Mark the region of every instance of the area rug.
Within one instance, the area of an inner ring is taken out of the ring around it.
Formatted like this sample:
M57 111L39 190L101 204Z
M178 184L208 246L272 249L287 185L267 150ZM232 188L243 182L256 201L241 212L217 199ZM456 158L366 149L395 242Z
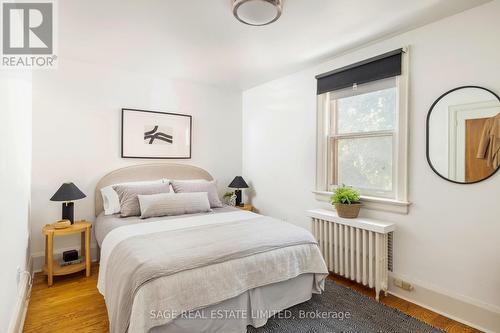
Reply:
M438 333L445 332L435 328L396 309L387 306L327 279L325 292L320 295L314 295L310 301L297 305L270 318L265 326L258 328L248 327L248 333L300 333L304 332L315 333L356 332L364 333L375 332L413 333L417 332L428 333Z

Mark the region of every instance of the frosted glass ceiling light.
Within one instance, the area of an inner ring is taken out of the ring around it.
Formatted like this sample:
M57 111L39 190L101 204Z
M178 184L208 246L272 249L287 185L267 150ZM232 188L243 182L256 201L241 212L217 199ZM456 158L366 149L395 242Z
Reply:
M248 25L259 26L267 25L278 20L282 12L282 0L233 0L233 16L241 22Z

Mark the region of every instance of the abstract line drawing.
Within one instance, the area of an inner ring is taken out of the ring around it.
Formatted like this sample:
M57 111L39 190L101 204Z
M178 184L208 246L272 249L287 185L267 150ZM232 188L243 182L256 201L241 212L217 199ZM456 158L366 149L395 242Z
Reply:
M144 135L144 140L148 140L149 138L148 144L154 144L155 140L159 140L171 144L173 143L173 136L162 132L158 132L158 130L159 126L155 125L153 129L145 132Z
M129 109L123 108L121 120L121 158L167 159L191 159L192 134L192 116L188 115L136 109Z

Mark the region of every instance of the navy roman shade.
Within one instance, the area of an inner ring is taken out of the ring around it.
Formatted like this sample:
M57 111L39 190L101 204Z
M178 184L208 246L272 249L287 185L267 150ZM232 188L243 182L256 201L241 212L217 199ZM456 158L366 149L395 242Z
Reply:
M316 76L317 82L317 94L319 95L324 93L351 87L355 84L361 84L401 75L402 55L404 49L398 49L393 51L335 70Z

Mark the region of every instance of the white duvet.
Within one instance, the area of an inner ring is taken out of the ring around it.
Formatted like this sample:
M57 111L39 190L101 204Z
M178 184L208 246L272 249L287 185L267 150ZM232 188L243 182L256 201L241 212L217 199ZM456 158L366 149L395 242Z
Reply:
M309 273L315 274L313 291L321 292L328 271L315 241L308 231L275 219L244 211L235 211L221 214L197 216L124 226L113 230L105 238L102 244L98 288L105 298L109 316L111 332L146 332L153 327L166 324L183 312L203 308L237 296L250 289L288 280L302 274ZM170 316L152 316L159 311Z

